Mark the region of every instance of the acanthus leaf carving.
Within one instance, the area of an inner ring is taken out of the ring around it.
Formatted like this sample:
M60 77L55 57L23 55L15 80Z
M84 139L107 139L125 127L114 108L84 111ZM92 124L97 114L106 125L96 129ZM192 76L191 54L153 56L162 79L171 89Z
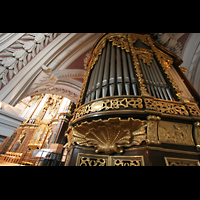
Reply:
M8 47L0 52L0 63L1 67L0 74L0 89L4 86L1 84L7 85L9 81L13 78L14 74L16 74L21 70L23 66L25 67L31 59L35 57L44 47L44 43L45 43L45 47L49 43L53 41L58 34L56 33L28 33L23 36L13 43Z

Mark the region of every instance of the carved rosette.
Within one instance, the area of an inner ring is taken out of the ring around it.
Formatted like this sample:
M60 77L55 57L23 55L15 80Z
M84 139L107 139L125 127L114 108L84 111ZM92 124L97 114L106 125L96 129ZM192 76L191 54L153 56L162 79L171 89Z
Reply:
M107 120L102 120L102 119L90 122L84 122L72 128L73 136L73 142L81 146L93 146L96 153L103 152L107 154L111 154L115 152L118 153L123 153L123 147L130 147L134 145L140 145L144 141L146 141L146 131L147 121L142 121L138 119L128 118L128 120L123 120L120 118L110 118Z

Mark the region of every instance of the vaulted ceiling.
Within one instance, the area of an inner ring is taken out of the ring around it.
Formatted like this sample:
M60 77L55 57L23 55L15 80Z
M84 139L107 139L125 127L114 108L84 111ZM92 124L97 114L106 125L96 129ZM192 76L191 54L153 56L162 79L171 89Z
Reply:
M22 33L18 34L12 33L0 33L0 100L13 105L26 96L43 93L52 93L61 95L70 99L76 103L78 99L82 85L85 72L86 62L92 47L96 41L102 34L100 33ZM190 33L153 33L155 39L169 50L180 56L183 60L182 66L189 70L186 74L200 95L200 80L199 76L200 72L199 51L200 53L200 34Z

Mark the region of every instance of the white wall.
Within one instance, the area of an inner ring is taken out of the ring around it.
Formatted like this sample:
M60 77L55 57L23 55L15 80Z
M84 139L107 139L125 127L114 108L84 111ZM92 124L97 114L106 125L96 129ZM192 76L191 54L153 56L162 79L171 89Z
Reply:
M18 115L21 111L20 109L13 107L3 102L0 102L0 134L1 138L8 137L12 136L11 135L14 131L25 119L18 116Z

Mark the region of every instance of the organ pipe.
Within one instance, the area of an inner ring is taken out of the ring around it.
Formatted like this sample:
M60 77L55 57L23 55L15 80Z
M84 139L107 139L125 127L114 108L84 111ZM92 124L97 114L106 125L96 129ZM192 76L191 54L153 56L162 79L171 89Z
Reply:
M140 93L137 89L141 86L137 84L142 81L135 76L136 73L134 65L135 65L135 60L133 60L133 52L128 49L115 45L111 41L107 41L104 48L102 48L102 51L92 69L90 73L90 79L86 90L84 103L86 103L96 99L103 98L108 96L123 95L140 95ZM157 59L155 59L155 55L154 53L150 63L147 63L143 58L138 55L137 56L143 80L149 95L160 99L173 101L174 99L173 95L172 95L170 86L167 83L159 66L160 65ZM147 45L141 42L136 42L136 49L145 49Z
M115 48L116 47L112 46L111 51L111 63L110 70L110 74L109 85L110 83L109 88L110 92L110 96L114 96L115 82L116 82L115 79Z
M129 72L131 80L132 87L134 95L137 95L136 80L134 75L133 68L131 60L130 53L127 53L128 62Z
M130 95L130 83L129 77L128 73L129 75L128 71L127 62L125 52L126 51L122 50L123 65L124 75L124 79L125 85L126 95Z
M121 59L120 48L117 48L117 84L118 94L121 95L122 95L122 74L121 63Z
M103 49L102 58L100 66L99 74L98 75L98 80L96 86L96 99L98 99L100 95L101 89L101 84L103 72L104 68L105 58L106 49Z
M110 43L107 43L107 48L106 55L105 66L103 78L102 85L103 89L102 92L102 96L105 97L107 92L108 87L107 89L106 85L107 87L108 77L109 68L110 54Z

